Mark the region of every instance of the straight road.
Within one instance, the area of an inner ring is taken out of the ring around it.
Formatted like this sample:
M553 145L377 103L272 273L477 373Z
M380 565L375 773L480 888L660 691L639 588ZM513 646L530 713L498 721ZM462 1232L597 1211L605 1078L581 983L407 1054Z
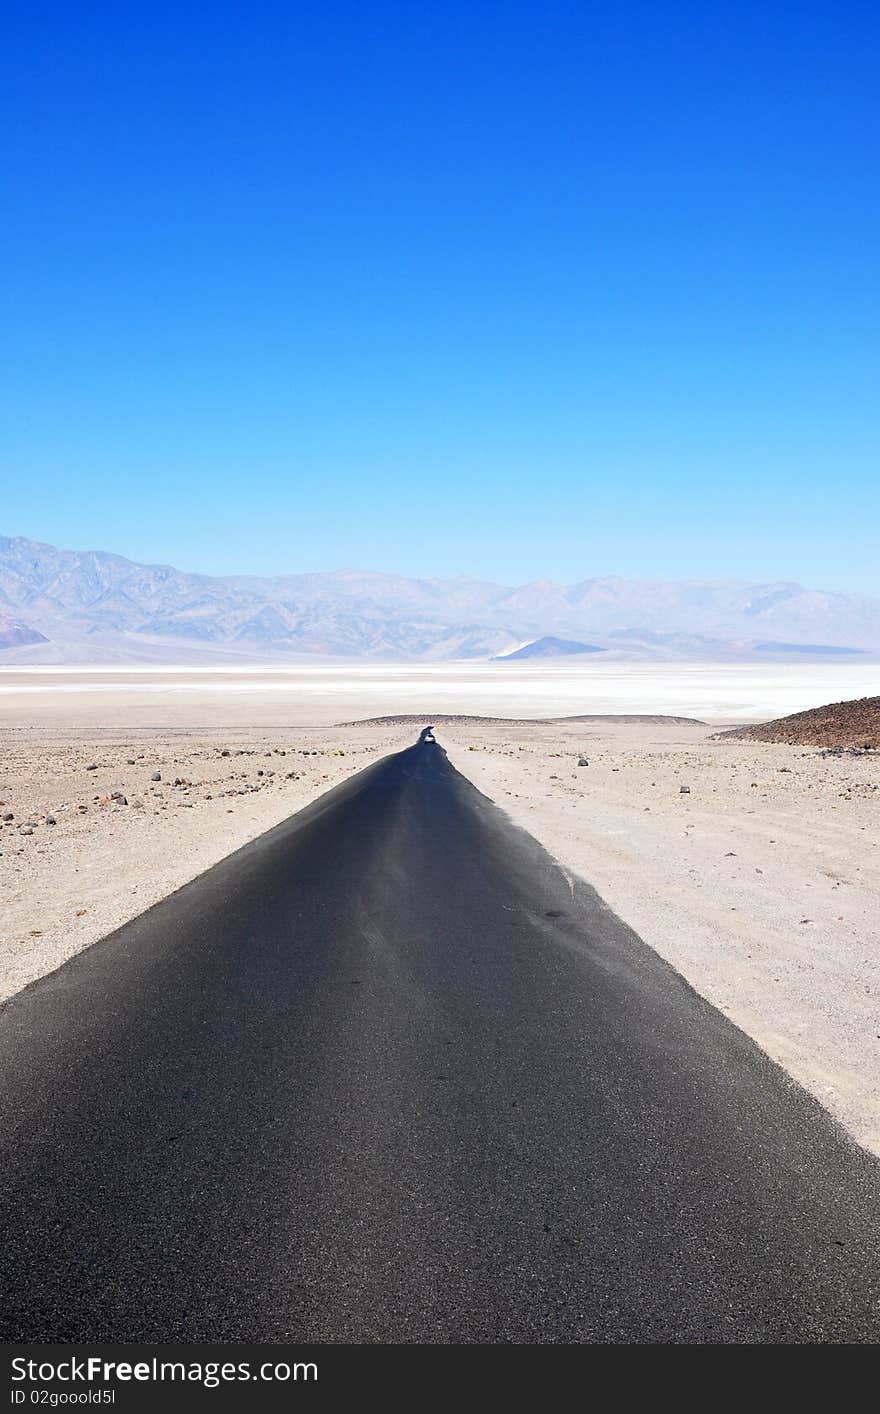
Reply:
M568 880L551 858L451 767L441 747L428 741L373 765L12 1000L0 1014L0 1227L3 1231L2 1334L7 1341L724 1342L876 1341L880 1332L880 1164L850 1143L816 1104L634 935L584 883Z

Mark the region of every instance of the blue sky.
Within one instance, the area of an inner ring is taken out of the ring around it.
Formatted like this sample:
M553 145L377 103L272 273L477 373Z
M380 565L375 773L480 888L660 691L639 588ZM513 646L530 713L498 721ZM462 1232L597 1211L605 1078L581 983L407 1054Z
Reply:
M12 5L0 65L3 132L0 531L209 571L291 571L358 566L421 575L473 574L509 582L594 575L792 577L814 585L880 592L878 438L878 69L880 20L870 4L411 4L229 5Z

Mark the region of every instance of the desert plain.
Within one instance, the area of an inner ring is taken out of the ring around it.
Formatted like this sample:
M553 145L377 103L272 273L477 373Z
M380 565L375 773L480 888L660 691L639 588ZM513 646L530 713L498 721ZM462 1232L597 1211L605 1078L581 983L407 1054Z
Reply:
M545 846L568 877L579 876L693 987L729 1016L867 1148L880 1150L880 757L723 738L723 729L850 697L880 694L880 665L801 665L380 665L312 665L241 669L3 668L0 677L0 999L9 997L374 760L413 742L419 725L437 721L437 738L458 770Z

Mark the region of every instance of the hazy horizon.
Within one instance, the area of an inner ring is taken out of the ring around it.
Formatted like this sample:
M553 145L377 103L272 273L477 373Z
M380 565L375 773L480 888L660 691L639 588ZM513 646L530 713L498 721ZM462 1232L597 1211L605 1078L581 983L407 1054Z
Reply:
M527 575L522 572L502 581L478 570L462 570L436 575L419 571L410 572L394 566L382 567L369 562L328 564L306 569L297 565L278 568L242 569L233 564L214 569L205 569L190 563L175 562L167 558L141 559L115 547L99 543L77 544L51 541L44 536L15 530L11 533L0 526L0 539L28 541L64 553L115 556L152 569L171 568L187 574L216 579L277 579L302 576L371 576L441 582L470 581L509 590L543 584L554 584L568 589L592 580L618 580L637 583L695 584L704 583L723 585L787 584L822 593L862 595L880 599L880 580L876 591L852 589L843 584L818 583L779 574L756 577L742 573L693 575L689 574L651 575L644 573L624 574L615 570L602 571L588 568L570 578L564 578L558 574Z
M133 530L119 545L83 540L78 543L62 532L56 540L31 525L0 533L77 553L113 554L143 565L172 567L211 578L251 577L272 578L303 574L373 574L423 580L476 580L512 588L545 581L570 586L588 579L619 579L650 582L787 583L822 591L880 598L880 574L853 577L842 568L834 580L828 574L787 572L770 566L764 571L749 572L732 557L723 568L694 568L684 563L663 572L660 565L632 563L626 571L605 560L578 567L573 555L566 562L566 571L549 561L530 566L519 561L507 562L505 573L492 574L491 567L483 568L476 558L467 562L451 559L444 568L431 568L418 548L414 553L403 536L396 557L393 549L372 558L363 550L360 560L319 559L307 550L291 552L288 558L279 550L271 559L255 554L230 557L219 544L206 560L195 546L191 555L184 550L176 558L169 552L137 553Z
M100 550L69 551L41 542L0 536L0 646L6 659L79 662L110 657L163 659L172 644L172 657L268 653L390 660L494 659L515 652L541 657L598 653L612 657L688 661L880 654L880 600L781 581L756 583L745 580L639 580L622 577L587 577L569 585L548 579L511 586L476 578L425 579L371 571L292 573L275 578L240 575L205 577L169 564L146 565Z

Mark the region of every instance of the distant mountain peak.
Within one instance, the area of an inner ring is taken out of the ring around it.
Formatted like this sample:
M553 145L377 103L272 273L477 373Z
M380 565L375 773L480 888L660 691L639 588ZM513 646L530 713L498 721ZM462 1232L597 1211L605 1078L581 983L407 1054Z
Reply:
M48 642L44 635L27 625L17 620L0 614L0 650Z
M497 656L495 661L510 661L539 658L570 656L608 651L599 646L547 635L525 644L511 652Z

